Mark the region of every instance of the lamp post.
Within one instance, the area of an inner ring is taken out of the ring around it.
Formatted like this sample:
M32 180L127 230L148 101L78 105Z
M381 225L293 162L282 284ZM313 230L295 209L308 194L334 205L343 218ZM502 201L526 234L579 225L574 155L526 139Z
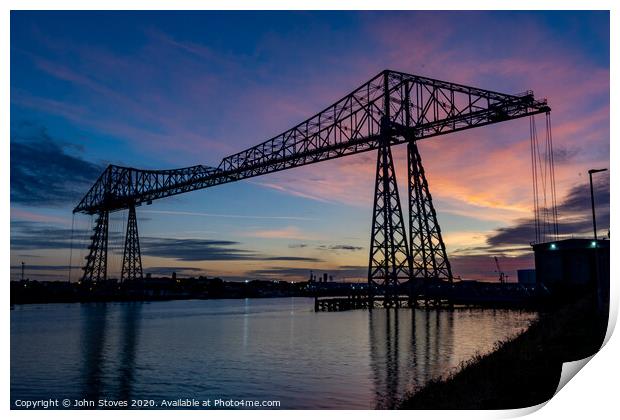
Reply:
M602 310L602 288L600 278L600 274L598 250L597 232L595 215L594 198L592 176L593 173L602 172L608 170L605 168L603 169L592 169L588 170L590 183L591 201L593 221L594 237L595 244L594 251L595 282L597 291L597 309L600 313Z
M594 240L597 241L597 233L596 220L595 213L594 194L593 189L592 174L600 172L607 171L607 167L603 169L591 169L588 171L590 184L591 200L592 213L593 223L594 236Z

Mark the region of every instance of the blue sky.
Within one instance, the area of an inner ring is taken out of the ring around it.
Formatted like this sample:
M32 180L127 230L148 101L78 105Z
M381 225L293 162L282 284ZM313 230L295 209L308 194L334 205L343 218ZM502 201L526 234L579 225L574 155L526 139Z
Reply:
M199 164L216 166L222 157L263 141L305 119L386 68L512 93L532 89L550 102L557 158L557 181L564 235L587 235L587 170L594 166L609 166L609 14L605 12L53 12L11 12L11 175L12 267L25 260L34 278L67 279L73 207L101 169L110 163L145 168L171 168ZM205 273L230 278L306 278L309 270L333 272L337 278L362 278L367 264L375 155L369 153L165 199L138 210L146 271L169 273L174 266L183 274ZM509 271L533 265L525 249L531 210L528 122L520 120L426 141L419 145L455 274L470 278L494 278L492 255L500 255ZM90 217L75 216L72 265L80 266L85 249L80 235L89 229ZM598 181L601 231L608 229L608 176L603 174ZM394 150L402 197L405 193L404 147ZM113 217L117 243L122 246L123 213ZM191 260L183 259L173 250L181 245L181 241Z

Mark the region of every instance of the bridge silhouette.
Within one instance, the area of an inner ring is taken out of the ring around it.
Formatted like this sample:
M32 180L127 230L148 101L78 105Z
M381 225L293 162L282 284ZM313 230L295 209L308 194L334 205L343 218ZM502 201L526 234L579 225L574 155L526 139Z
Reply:
M92 285L107 278L108 232L109 213L128 209L128 219L121 273L121 282L140 280L143 276L136 212L136 207L162 198L310 164L376 150L377 159L368 271L368 293L382 294L384 306L399 306L402 285L407 284L410 298L420 283L452 284L453 275L417 144L419 140L543 113L551 113L546 99L536 99L532 91L514 95L388 70L384 70L349 94L303 122L260 144L224 158L217 167L198 165L186 168L163 170L147 170L109 165L74 209L74 213L97 215L81 280L81 284ZM402 143L407 144L408 168L408 225L404 221L391 148Z

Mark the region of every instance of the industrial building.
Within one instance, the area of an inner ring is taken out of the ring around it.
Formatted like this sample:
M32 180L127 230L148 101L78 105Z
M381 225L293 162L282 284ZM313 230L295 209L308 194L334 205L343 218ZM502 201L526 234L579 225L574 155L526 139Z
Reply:
M598 288L608 297L610 273L610 240L578 239L567 239L563 240L543 243L532 245L535 254L536 278L536 284L544 286L553 293L576 292Z

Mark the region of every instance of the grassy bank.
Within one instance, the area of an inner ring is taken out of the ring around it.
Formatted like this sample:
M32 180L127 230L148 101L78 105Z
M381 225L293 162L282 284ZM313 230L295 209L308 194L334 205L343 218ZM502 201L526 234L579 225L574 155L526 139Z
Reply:
M607 310L600 317L596 310L591 296L586 296L567 304L556 307L545 313L524 332L513 339L497 344L494 351L486 355L476 357L466 363L455 373L447 377L429 383L421 389L405 397L398 408L404 409L496 409L519 408L535 405L546 401L552 397L558 385L563 362L581 359L591 355L600 348L605 334L607 322Z

